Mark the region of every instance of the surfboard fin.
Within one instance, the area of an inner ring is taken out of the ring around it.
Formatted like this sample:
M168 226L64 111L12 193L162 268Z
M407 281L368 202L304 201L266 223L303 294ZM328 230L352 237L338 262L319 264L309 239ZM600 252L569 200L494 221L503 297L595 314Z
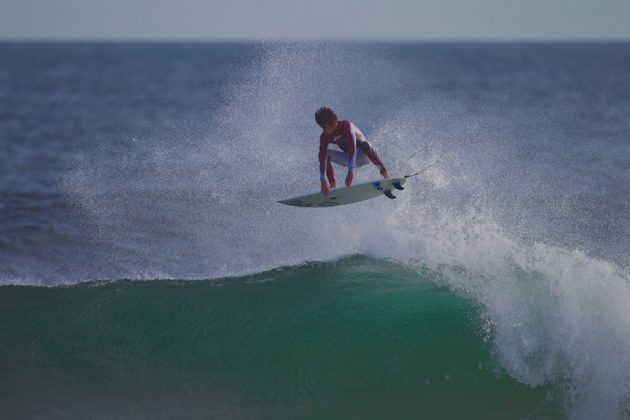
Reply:
M403 188L399 182L392 183L392 185L398 190L404 190L404 186Z
M391 191L383 191L383 194L387 196L387 197L391 199L395 199L396 198L392 193Z

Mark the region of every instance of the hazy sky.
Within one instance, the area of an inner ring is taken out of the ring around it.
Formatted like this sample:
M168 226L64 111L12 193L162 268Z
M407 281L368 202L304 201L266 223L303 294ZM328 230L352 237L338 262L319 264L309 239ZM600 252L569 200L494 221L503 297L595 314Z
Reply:
M393 0L383 1L361 0L178 0L0 0L0 39L238 39L446 39L617 39L630 40L630 0Z

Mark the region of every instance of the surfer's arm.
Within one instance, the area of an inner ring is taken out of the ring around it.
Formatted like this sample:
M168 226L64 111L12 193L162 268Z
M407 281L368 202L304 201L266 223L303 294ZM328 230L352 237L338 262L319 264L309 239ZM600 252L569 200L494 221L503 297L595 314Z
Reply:
M355 165L356 161L357 129L350 121L349 127L351 139L348 144L348 149L347 153L348 157L348 172L345 181L345 186L350 187L353 180L353 169Z
M334 174L334 170L331 162L328 156L328 142L320 136L320 149L319 153L320 169L320 181L322 184L322 188L326 182L326 178L327 178L331 188L336 188L336 182Z
M389 173L388 171L382 162L376 154L374 151L372 155L368 155L368 157L374 165L378 168L380 172L385 178L390 178Z
M370 160L379 170L382 175L386 178L391 177L388 171L378 156L376 152L369 143L365 143L365 147L362 149L364 153Z
M329 158L328 160L327 158L326 174L328 181L331 185L331 189L336 187L336 181L335 179L333 166Z

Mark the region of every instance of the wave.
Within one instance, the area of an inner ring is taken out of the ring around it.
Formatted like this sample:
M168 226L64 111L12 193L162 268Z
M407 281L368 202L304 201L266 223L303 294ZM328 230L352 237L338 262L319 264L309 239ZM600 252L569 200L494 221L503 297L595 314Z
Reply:
M329 340L317 345L338 351L341 344L333 342L339 335L362 330L364 323L381 322L369 316L386 316L392 310L391 319L363 339L365 346L385 347L421 363L438 360L442 370L425 379L430 383L441 374L451 377L484 375L499 388L505 379L494 378L498 371L508 375L518 397L537 395L536 403L526 407L533 412L558 413L558 403L571 418L587 418L604 412L607 418L622 417L626 406L629 361L625 349L630 339L627 323L629 293L626 273L610 263L586 257L583 253L566 251L538 244L528 249L511 249L505 243L494 248L494 261L480 259L472 252L473 262L431 266L409 261L403 263L358 256L327 263L311 263L295 267L285 267L245 277L234 277L194 282L183 280L91 282L39 292L37 288L5 289L4 298L10 303L13 292L23 295L15 310L28 314L30 305L38 309L38 317L55 311L65 313L62 320L50 320L64 325L84 311L100 320L91 319L85 328L120 328L124 318L148 324L141 327L154 331L162 328L172 332L188 325L190 334L206 334L206 327L228 321L216 318L215 295L229 289L223 309L227 318L244 318L232 334L248 336L274 328L269 322L289 323L294 319L310 320L301 337L305 340ZM172 299L177 305L202 305L203 299L208 299L202 318L169 319L165 314L183 309L170 307ZM479 372L461 371L447 367L470 359L478 359ZM437 346L429 351L407 341L428 340ZM311 338L307 335L320 328L329 329L330 337ZM105 318L91 312L91 307L107 303ZM349 325L341 325L332 316L336 313L347 314ZM449 336L441 337L441 330L452 323L457 324ZM297 305L301 313L283 312L283 305ZM222 341L227 329L207 334ZM42 319L31 322L46 330L50 325ZM407 316L414 320L401 332L398 324L407 322ZM264 325L248 324L257 317L267 321ZM401 341L392 348L392 332ZM293 337L277 337L278 342L293 341ZM147 307L157 314L138 313ZM464 344L456 340L462 335L469 337ZM346 343L345 353L358 343ZM156 308L155 299L164 304L163 309ZM58 297L49 302L46 292ZM133 332L123 330L122 335L132 337ZM292 357L285 353L277 355L280 359ZM156 315L161 325L152 325ZM161 337L165 340L180 340L173 337ZM398 296L392 308L392 295ZM543 401L553 395L552 402ZM364 314L359 308L369 308ZM36 330L26 335L42 333Z
M509 377L493 358L489 331L477 305L435 285L440 274L426 270L422 273L394 263L357 256L334 262L283 268L239 278L196 282L176 280L94 282L55 288L4 286L0 295L0 313L3 320L1 359L9 362L0 381L2 410L11 415L94 416L131 416L143 418L155 415L246 417L344 416L419 415L444 418L552 418L562 416L558 403L548 399L549 386L533 388ZM24 395L38 395L25 401ZM448 402L457 397L459 404Z

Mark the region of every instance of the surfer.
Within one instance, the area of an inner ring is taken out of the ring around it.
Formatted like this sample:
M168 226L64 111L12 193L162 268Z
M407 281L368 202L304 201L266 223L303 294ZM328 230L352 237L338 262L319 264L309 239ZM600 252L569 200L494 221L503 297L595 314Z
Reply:
M371 161L377 167L384 178L390 178L390 174L380 160L376 152L366 140L362 132L349 120L338 120L337 115L330 107L321 107L315 111L315 122L323 129L320 138L319 156L320 168L321 194L327 195L331 188L336 188L336 180L331 162L347 167L348 171L345 181L347 187L351 186L353 178L353 169L364 165ZM342 151L328 149L328 144L336 144Z

